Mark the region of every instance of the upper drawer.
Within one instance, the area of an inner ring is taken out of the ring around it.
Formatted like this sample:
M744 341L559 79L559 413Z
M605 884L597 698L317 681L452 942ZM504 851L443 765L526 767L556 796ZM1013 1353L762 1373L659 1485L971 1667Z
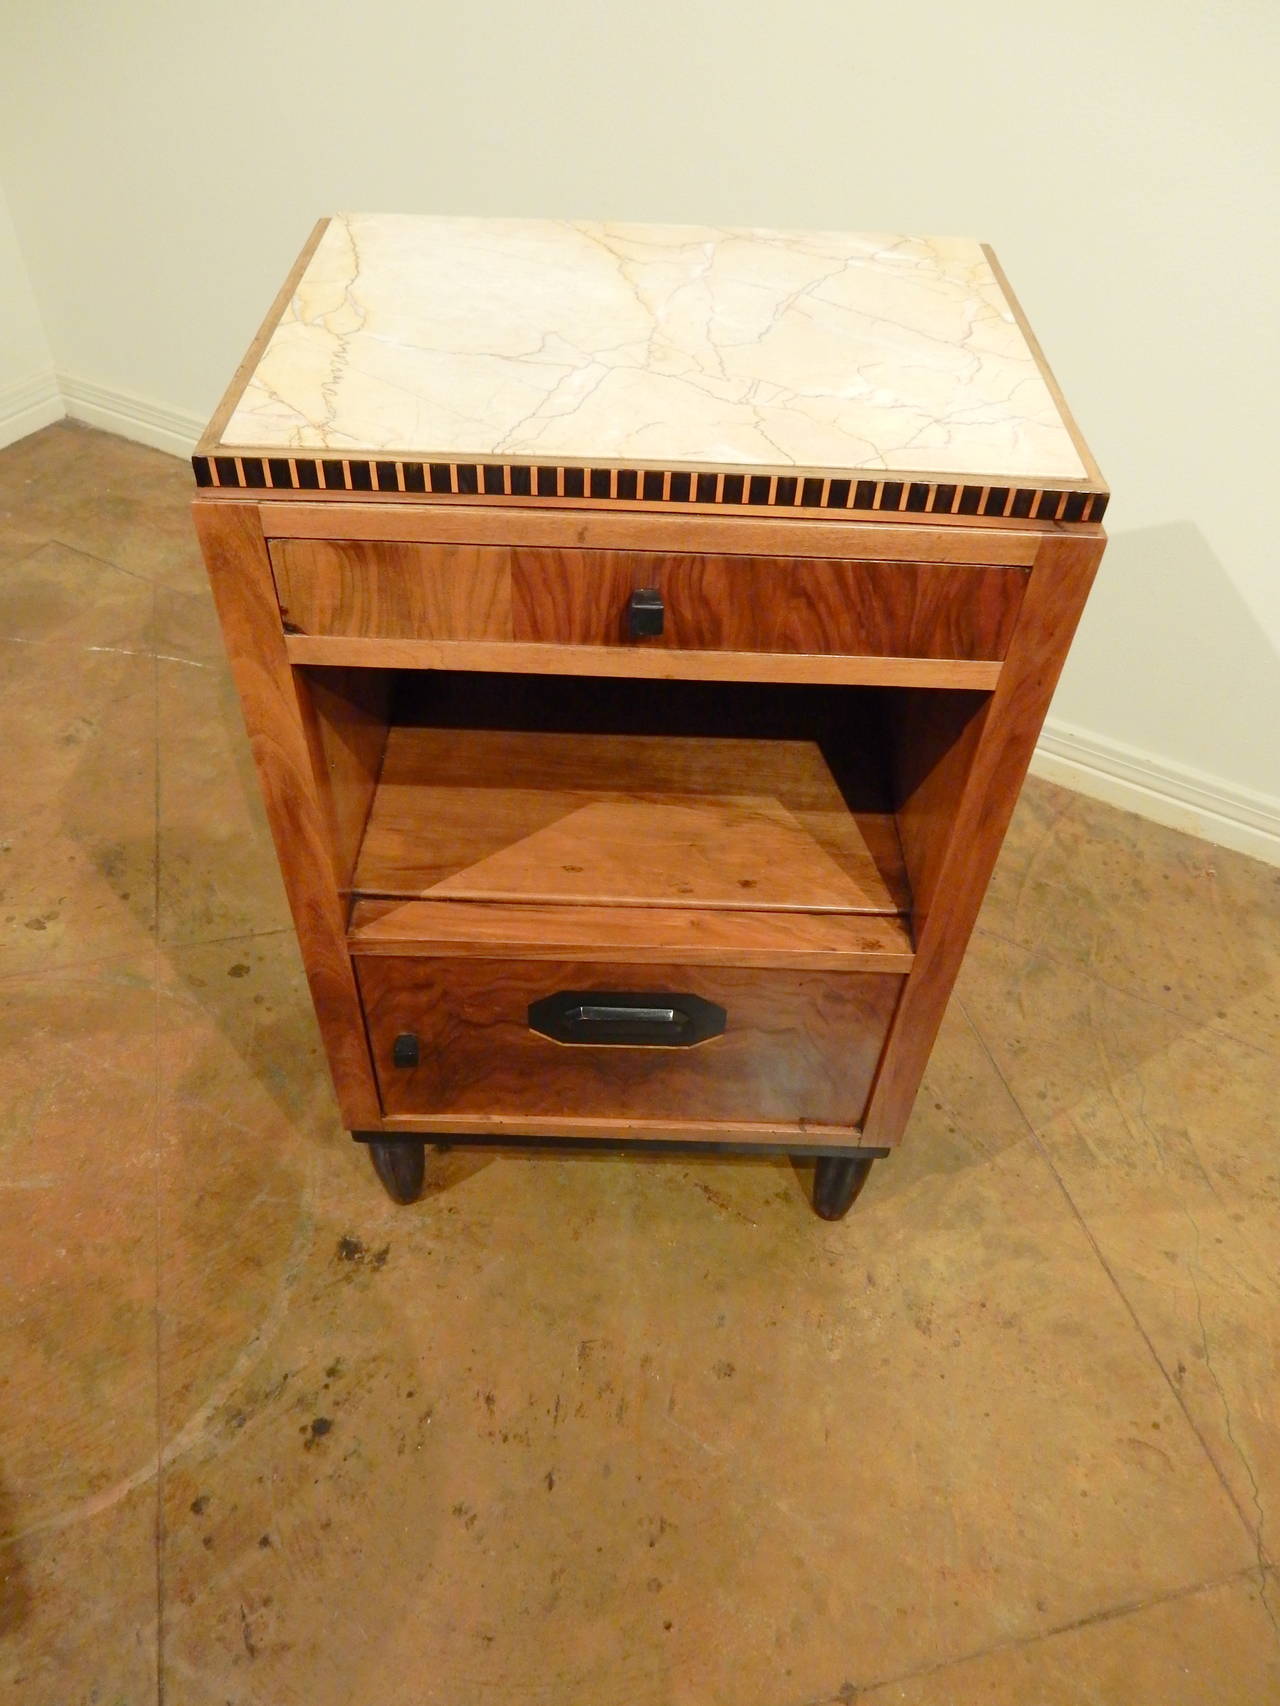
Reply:
M926 563L435 544L277 539L270 548L283 619L293 633L401 639L476 640L745 652L978 660L1003 659L1025 586L1025 572L1017 568ZM662 634L633 636L628 610L634 591L654 588L662 602Z

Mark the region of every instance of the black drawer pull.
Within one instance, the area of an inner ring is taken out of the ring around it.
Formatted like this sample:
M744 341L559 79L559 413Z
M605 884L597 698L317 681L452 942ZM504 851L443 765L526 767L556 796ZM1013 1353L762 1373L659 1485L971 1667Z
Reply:
M527 1020L532 1030L555 1041L576 1044L628 1046L687 1047L724 1033L727 1016L724 1008L691 994L639 993L603 991L563 991L530 1004Z
M661 593L658 589L650 587L632 591L628 607L628 624L632 638L653 637L662 635L664 628L665 607Z
M419 1040L414 1033L403 1033L396 1036L393 1042L392 1055L393 1065L398 1068L416 1068L420 1063L420 1055Z

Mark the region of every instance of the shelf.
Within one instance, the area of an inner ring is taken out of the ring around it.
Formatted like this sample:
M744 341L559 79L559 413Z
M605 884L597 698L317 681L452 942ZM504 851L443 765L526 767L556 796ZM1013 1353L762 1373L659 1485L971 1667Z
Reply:
M353 955L488 957L503 953L523 959L568 960L584 963L621 959L633 965L676 963L687 966L729 964L758 969L908 972L914 960L911 939L904 921L895 916L699 910L653 907L541 906L433 901L361 900L353 908L348 942Z
M604 678L733 682L752 679L787 684L825 684L993 691L1000 679L1000 661L917 657L763 653L731 651L629 649L621 647L480 640L439 640L289 633L285 639L286 654L294 666L312 666L527 673L536 678L563 674Z
M521 905L897 917L910 911L910 897L893 815L868 778L837 780L817 740L396 725L391 728L351 886L355 897Z

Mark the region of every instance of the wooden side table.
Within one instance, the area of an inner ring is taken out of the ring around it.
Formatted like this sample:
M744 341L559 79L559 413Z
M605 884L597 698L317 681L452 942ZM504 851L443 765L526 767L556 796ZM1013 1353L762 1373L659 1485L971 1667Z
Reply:
M418 1195L427 1142L687 1145L817 1156L815 1207L829 1219L846 1212L872 1164L898 1144L1100 552L1106 490L989 251L970 241L544 222L344 215L317 226L197 451L194 509L342 1115L397 1201Z

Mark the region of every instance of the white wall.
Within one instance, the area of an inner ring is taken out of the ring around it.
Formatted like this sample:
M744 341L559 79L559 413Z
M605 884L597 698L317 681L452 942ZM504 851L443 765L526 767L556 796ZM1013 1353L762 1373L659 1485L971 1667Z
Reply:
M0 85L0 162L72 411L176 447L210 409L314 217L339 208L566 215L959 232L996 245L1114 490L1111 550L1056 705L1042 763L1078 784L1232 842L1280 856L1280 701L1280 580L1272 566L1277 315L1277 20L1271 0L1204 6L1181 0L1086 0L1054 9L1022 0L926 0L898 9L856 0L653 0L625 7L600 0L443 5L421 0L224 2L211 10L140 0L86 8L69 0L0 0L8 88Z
M54 378L51 354L2 186L0 186L0 448L63 416L63 405Z

